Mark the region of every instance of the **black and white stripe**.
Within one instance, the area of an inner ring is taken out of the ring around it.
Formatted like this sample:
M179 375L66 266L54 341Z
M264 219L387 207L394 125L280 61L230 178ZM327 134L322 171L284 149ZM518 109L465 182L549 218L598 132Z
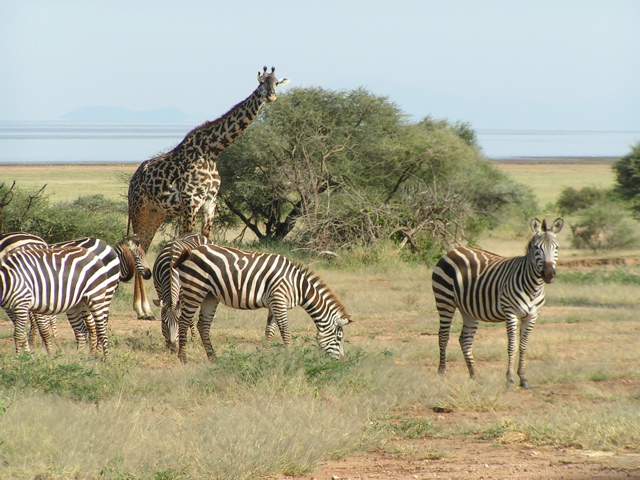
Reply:
M214 245L203 245L182 254L173 265L179 274L181 289L181 314L179 324L179 357L184 363L187 331L199 306L201 310L197 327L209 359L215 359L215 354L210 339L210 326L219 303L237 309L249 309L268 308L270 312L270 324L276 323L286 345L292 344L288 325L287 310L297 306L304 308L314 321L318 330L317 337L319 343L326 353L339 358L343 357L343 326L350 322L350 318L344 306L323 280L306 267L293 262L281 255L248 251Z
M99 344L105 357L108 353L108 342L106 328L106 317L108 313L110 300L107 296L109 284L104 264L98 257L83 247L18 249L5 257L0 266L0 306L5 309L14 324L14 340L17 353L29 349L25 329L31 312L42 315L54 315L64 312L81 316L84 305L91 314L87 322L87 327L91 341L91 351L95 352Z
M129 281L136 270L147 280L151 275L139 238L135 235L126 236L112 247L105 242L99 239L88 237L58 243L49 246L42 238L26 232L12 232L0 236L0 260L7 255L19 248L64 248L78 246L86 249L98 257L104 263L108 280L107 295L109 303L114 295L120 281ZM47 351L51 353L51 335L54 338L56 345L60 345L57 330L57 323L55 315L42 316L38 314L30 313L30 319L31 329L29 339L32 344L35 338L36 329L38 330ZM87 329L84 320L90 320L90 312L85 309L82 316L76 311L67 315L75 334L77 347L82 350L86 344Z
M563 226L563 220L559 217L548 229L545 220L532 219L531 226L534 234L527 246L524 256L507 258L475 248L463 247L452 250L437 263L432 275L432 286L440 319L439 338L440 358L439 371L442 375L446 369L446 351L452 319L456 309L460 310L463 321L460 343L471 378L475 377L476 372L472 349L472 343L480 321L493 322L506 322L508 338L508 357L507 384L512 386L518 324L520 320L519 359L518 372L521 387L528 388L525 372L525 357L529 334L545 301L544 284L553 282L555 276L558 251L556 236Z
M206 237L196 233L183 236L167 243L156 258L153 268L153 280L158 299L155 305L161 307L161 330L167 346L174 353L178 351L178 322L180 314L179 295L180 288L178 274L176 270L171 269L171 263L181 256L185 252L202 245L213 243Z
M151 271L147 265L145 253L140 246L139 238L133 234L125 237L113 246L97 238L88 237L61 242L50 245L55 248L83 247L98 257L104 265L108 281L106 292L109 305L121 281L129 281L137 270L145 279L151 278ZM86 322L90 317L90 312L85 308L79 316L77 311L66 313L74 332L77 348L81 349L85 348L87 336ZM53 319L51 329L55 337L57 336L55 320ZM105 326L108 322L108 315L105 319Z

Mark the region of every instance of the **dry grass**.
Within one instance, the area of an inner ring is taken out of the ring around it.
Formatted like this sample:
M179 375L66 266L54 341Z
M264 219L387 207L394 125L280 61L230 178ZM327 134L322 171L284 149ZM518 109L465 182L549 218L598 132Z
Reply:
M376 448L393 455L437 461L464 447L464 439L502 444L547 445L616 452L640 452L640 372L640 328L638 287L615 282L578 284L564 281L562 275L548 289L548 300L529 342L528 378L532 390L505 389L506 337L504 325L481 324L473 346L480 378L470 382L456 337L460 330L460 317L455 320L448 352L448 376L438 376L437 319L430 282L430 268L390 263L346 270L317 266L317 270L339 295L356 321L346 328L346 362L329 362L315 348L313 323L299 308L290 313L296 345L288 352L276 346L262 347L266 311L243 312L221 307L211 333L220 361L209 365L198 341L190 340L187 353L190 363L184 366L163 348L159 323L136 320L130 307L132 285L122 285L114 302L110 322L111 358L103 363L74 350L71 331L66 321L60 321L64 353L52 359L42 358L41 348L30 358L13 355L12 324L0 314L0 460L5 478L32 479L37 475L54 480L82 478L178 480L263 478L278 474L300 475L312 470L323 459L337 458ZM527 238L490 238L494 252L521 254Z

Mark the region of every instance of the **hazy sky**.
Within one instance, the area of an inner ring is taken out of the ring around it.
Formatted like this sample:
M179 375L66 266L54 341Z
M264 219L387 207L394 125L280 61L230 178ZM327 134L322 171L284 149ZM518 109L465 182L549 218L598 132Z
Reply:
M584 130L640 132L640 0L539 0L535 2L512 0L393 0L258 1L248 0L122 0L97 1L77 0L0 0L0 121L57 120L70 111L84 106L107 106L142 111L174 107L184 112L195 125L218 117L254 91L258 68L275 66L277 75L293 79L287 88L317 86L333 89L348 89L362 86L395 102L416 120L427 115L469 122L477 131L514 130Z

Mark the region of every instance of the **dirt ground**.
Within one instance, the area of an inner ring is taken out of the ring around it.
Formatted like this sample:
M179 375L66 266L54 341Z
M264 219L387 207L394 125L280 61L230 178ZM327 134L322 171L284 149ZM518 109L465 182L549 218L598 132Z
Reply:
M323 462L312 474L298 477L274 477L278 480L362 480L373 479L396 480L433 479L455 479L478 480L499 479L522 480L537 479L560 480L595 480L640 479L640 471L629 466L638 460L638 454L611 454L607 452L585 451L544 447L534 447L523 443L493 444L471 437L454 439L438 440L413 440L409 446L415 451L421 448L442 450L449 453L445 458L429 459L408 458L402 455L376 451L342 460Z

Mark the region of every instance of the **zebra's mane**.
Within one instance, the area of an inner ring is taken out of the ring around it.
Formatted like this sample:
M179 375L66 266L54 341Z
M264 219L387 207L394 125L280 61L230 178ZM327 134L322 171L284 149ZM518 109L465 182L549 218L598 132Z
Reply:
M337 307L346 317L350 318L350 314L348 313L346 308L334 291L316 272L311 269L311 267L299 261L290 259L291 263L303 273L307 277L309 281L321 287L326 292L325 294Z

